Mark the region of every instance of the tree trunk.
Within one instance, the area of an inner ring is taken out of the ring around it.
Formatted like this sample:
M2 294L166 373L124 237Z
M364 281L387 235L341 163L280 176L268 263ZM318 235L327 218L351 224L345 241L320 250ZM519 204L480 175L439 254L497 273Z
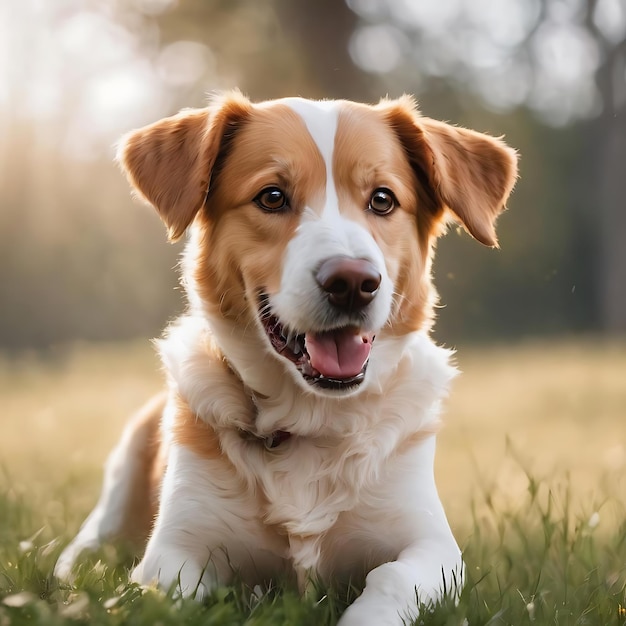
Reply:
M600 321L603 329L608 332L626 332L626 103L620 92L625 87L616 81L625 81L624 72L626 65L626 40L619 45L613 49L599 75L598 82L604 101L604 111L599 121L598 140L602 142L602 152L599 161L599 177L600 187L598 191L599 247L600 260L599 269L599 303Z
M354 12L349 9L344 0L277 0L276 4L281 20L286 27L294 29L292 41L301 48L302 57L307 66L307 73L310 77L311 83L316 86L319 98L342 98L358 100L370 100L374 95L371 85L377 82L355 66L349 54L348 45L350 37L355 30L359 19Z

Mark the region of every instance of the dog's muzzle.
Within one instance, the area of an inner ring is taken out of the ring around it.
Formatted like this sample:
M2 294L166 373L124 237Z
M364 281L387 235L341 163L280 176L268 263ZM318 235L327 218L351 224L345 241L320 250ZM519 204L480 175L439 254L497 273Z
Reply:
M273 312L269 296L263 292L259 297L259 312L262 325L274 350L292 363L309 384L327 389L347 389L363 383L375 333L363 330L360 320L365 319L365 310L378 294L382 276L370 260L341 256L333 256L323 261L315 272L314 276L322 298L326 298L328 314L321 328L304 331L292 329ZM336 319L334 326L329 320Z

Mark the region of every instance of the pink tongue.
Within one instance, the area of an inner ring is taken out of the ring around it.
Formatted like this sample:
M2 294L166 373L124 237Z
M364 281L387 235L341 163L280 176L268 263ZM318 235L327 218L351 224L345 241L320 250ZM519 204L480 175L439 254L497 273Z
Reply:
M354 329L348 328L330 332L316 333L306 333L305 338L305 346L310 358L311 366L326 377L342 379L350 378L359 374L363 368L370 354L372 337L368 335L361 335Z

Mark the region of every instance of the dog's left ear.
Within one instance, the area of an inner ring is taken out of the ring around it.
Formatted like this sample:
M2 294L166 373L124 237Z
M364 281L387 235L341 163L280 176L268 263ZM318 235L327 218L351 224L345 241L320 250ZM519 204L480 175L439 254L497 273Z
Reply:
M400 139L414 168L419 171L419 178L426 180L437 204L449 208L474 238L487 246L497 246L495 223L498 216L504 208L517 177L517 153L500 139L421 116L413 99L407 95L398 100L381 103L389 122Z
M220 153L234 134L241 121L247 117L251 108L250 102L239 92L231 92L215 99L204 109L186 109L175 115L129 133L121 139L118 148L117 159L137 193L155 207L167 227L170 240L175 241L181 237L205 201L214 165Z

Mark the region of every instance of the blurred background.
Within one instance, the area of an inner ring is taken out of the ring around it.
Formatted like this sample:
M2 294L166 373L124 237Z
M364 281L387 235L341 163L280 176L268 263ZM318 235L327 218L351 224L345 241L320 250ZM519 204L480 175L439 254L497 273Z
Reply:
M202 106L209 92L238 86L254 100L293 95L377 101L382 95L416 94L424 114L500 136L521 152L521 178L499 226L501 251L485 249L465 235L452 232L440 241L435 281L443 299L436 333L446 344L580 333L609 334L626 332L626 2L615 0L251 0L0 0L0 346L8 351L54 346L74 339L105 340L155 336L183 306L174 269L180 248L166 243L164 229L150 208L132 202L127 184L111 160L119 134L188 106Z
M377 101L382 95L416 94L425 115L499 136L521 152L521 178L498 225L501 250L487 249L456 229L440 240L434 278L442 300L434 338L458 350L461 375L447 404L437 459L438 485L460 542L471 531L470 501L524 508L526 490L537 484L573 489L585 515L600 510L603 528L612 528L603 504L618 498L618 525L626 515L626 0L0 0L0 508L6 484L11 499L24 492L56 534L75 529L93 503L101 477L101 464L121 432L126 417L164 384L158 361L149 342L184 306L175 271L182 244L170 245L155 210L131 200L130 189L112 159L120 134L189 106L202 106L210 92L239 87L254 100L292 95Z

